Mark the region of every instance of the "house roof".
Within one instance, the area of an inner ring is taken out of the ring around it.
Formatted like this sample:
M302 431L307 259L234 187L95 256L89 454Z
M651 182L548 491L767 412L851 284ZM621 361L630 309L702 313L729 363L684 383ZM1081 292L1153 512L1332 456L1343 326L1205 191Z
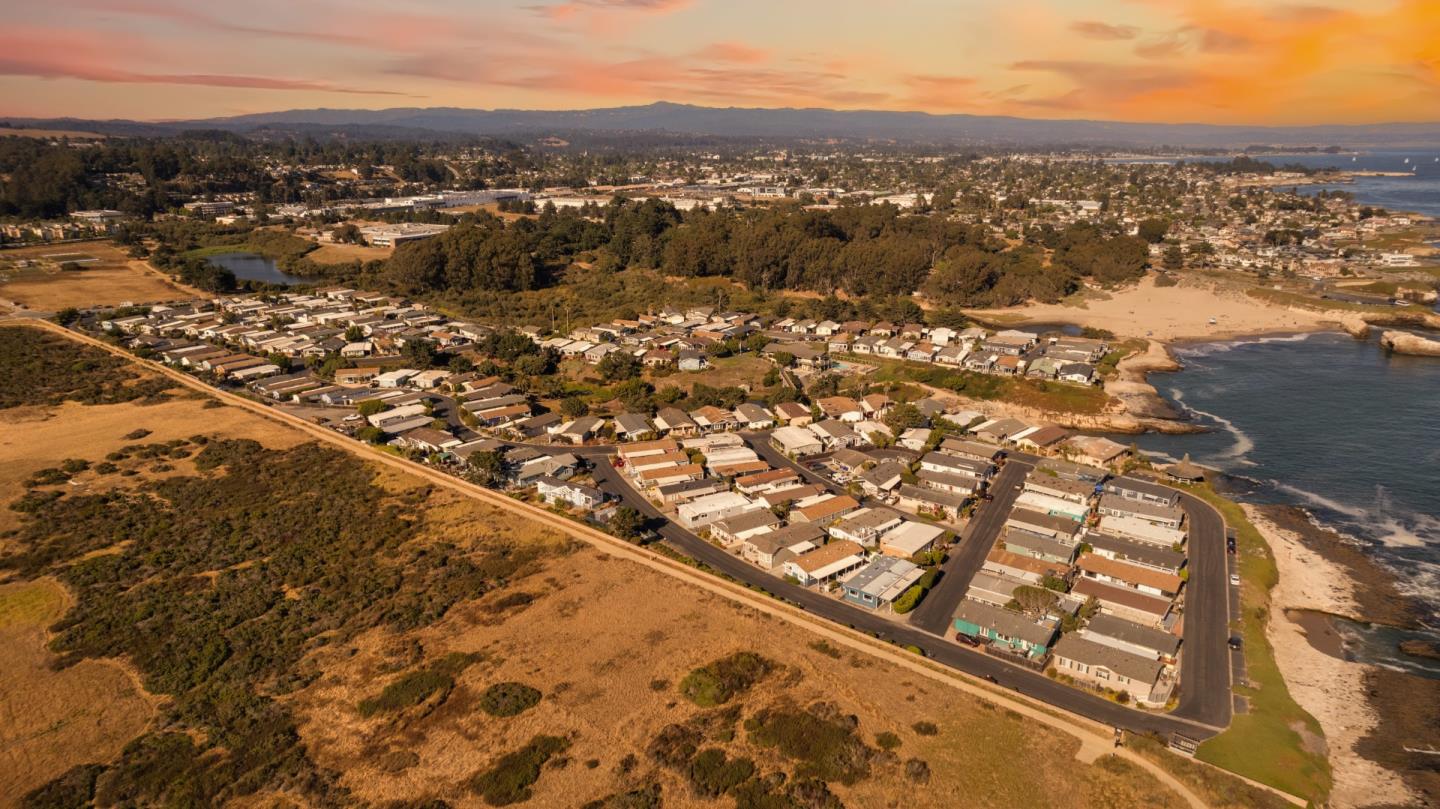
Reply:
M1081 577L1073 584L1071 593L1081 597L1094 597L1102 602L1107 602L1154 615L1158 620L1169 612L1171 604L1169 599L1144 593L1138 591L1088 578Z
M1094 615L1082 631L1082 636L1091 634L1110 638L1149 649L1166 656L1174 656L1178 650L1181 639L1170 632L1136 623L1113 615L1102 614Z
M716 528L731 535L769 526L778 525L781 521L771 511L762 509L741 514L721 520L714 524Z
M1182 581L1178 575L1107 558L1091 553L1083 553L1075 563L1082 570L1102 575L1136 585L1153 587L1169 593L1178 592Z
M754 547L758 552L771 554L806 541L819 546L825 535L823 529L816 525L808 523L795 523L758 535L747 538L744 543Z
M913 500L956 509L964 506L968 499L965 495L902 483L897 491L900 498Z
M857 557L863 555L863 549L859 544L846 540L836 540L796 557L793 561L795 565L808 574L814 574L826 568L853 556Z
M1066 564L1052 562L999 549L993 549L986 555L986 562L1013 569L1018 569L1039 576L1058 574L1064 573L1070 566Z
M871 596L883 602L887 602L895 600L924 575L924 570L905 559L881 556L875 559L846 578L843 582L845 587Z
M1038 624L1023 615L988 604L972 600L966 600L961 603L954 617L983 628L987 628L1009 637L1018 638L1028 643L1038 646L1048 646L1056 631L1054 627Z
M1148 659L1129 652L1089 640L1072 633L1063 636L1053 649L1054 656L1079 662L1094 667L1102 667L1137 682L1154 684L1164 666L1157 660Z
M846 495L832 497L804 508L799 509L798 513L811 521L821 520L858 507L859 503L852 497Z
M1103 550L1130 561L1172 569L1179 569L1186 562L1186 554L1148 543L1126 539L1092 531L1083 540L1097 550Z
M1025 525L1034 525L1072 535L1076 533L1079 527L1078 523L1067 517L1049 515L1023 508L1015 508L1007 519L1007 524L1012 521Z

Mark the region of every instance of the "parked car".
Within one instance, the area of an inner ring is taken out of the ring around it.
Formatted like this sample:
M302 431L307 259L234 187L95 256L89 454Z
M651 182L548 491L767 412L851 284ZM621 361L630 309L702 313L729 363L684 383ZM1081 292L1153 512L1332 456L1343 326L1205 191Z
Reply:
M980 644L977 639L964 633L956 633L956 640L963 644L974 647L978 647Z
M1232 573L1229 578L1230 584L1236 587L1240 586L1241 582L1239 575L1235 573Z
M1242 645L1242 638L1239 636L1231 636L1227 642L1228 646L1233 650L1239 650Z

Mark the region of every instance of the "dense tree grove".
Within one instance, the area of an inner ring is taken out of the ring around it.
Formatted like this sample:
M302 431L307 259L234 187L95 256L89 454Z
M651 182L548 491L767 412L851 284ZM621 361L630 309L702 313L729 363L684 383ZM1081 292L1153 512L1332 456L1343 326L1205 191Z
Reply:
M1014 247L991 236L987 229L953 222L940 215L905 215L890 205L843 206L827 212L792 207L680 211L664 201L615 201L603 207L557 210L548 206L535 218L506 223L489 215L470 216L442 236L401 247L381 271L381 278L405 294L436 292L457 295L534 290L550 282L547 276L580 259L610 270L629 268L654 269L667 276L729 278L756 290L842 291L850 296L907 296L920 289L942 304L957 306L1007 305L1033 298L1053 300L1076 289L1082 277L1113 285L1142 275L1148 259L1145 241L1087 224L1041 234L1029 245Z

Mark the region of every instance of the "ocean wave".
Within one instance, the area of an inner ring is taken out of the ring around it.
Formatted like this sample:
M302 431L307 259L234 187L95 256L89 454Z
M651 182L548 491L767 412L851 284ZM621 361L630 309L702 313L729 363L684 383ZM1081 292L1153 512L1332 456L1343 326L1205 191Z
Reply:
M1175 402L1190 412L1208 418L1233 436L1234 442L1229 449L1205 458L1213 463L1223 466L1226 461L1238 463L1247 466L1254 466L1255 464L1245 459L1246 455L1255 448L1255 443L1247 434L1234 425L1232 421L1216 414L1194 408L1184 403L1183 392L1176 388L1171 388L1171 395Z
M1178 357L1191 358L1208 356L1228 352L1240 347L1276 343L1289 343L1302 342L1324 332L1307 332L1295 334L1262 336L1250 338L1210 342L1185 345L1172 348L1172 352Z
M1273 479L1269 479L1265 482L1276 489L1332 511L1358 520L1366 517L1370 514L1365 508L1344 504L1331 498Z

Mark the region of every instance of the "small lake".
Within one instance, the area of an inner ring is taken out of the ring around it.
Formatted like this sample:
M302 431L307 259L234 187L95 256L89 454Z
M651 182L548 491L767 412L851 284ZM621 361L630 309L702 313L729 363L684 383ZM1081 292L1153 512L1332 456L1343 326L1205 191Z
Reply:
M222 253L209 256L207 260L211 263L228 269L240 280L247 280L276 285L294 285L315 283L315 279L306 278L289 274L281 270L275 262L259 254L244 252Z

